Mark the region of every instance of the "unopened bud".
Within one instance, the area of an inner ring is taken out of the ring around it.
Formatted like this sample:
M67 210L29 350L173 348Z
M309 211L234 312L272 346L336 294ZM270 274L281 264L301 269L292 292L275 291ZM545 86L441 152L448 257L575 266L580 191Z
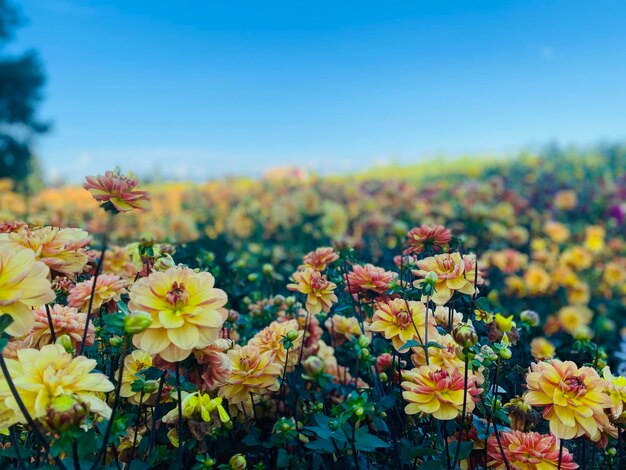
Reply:
M521 312L520 316L521 320L529 325L529 326L534 327L538 325L540 320L539 315L534 311L530 310L526 310L522 312Z
M176 266L176 264L174 260L170 254L165 254L158 258L155 262L153 268L154 271L162 272L166 270Z
M361 348L366 348L371 344L371 340L368 336L362 335L358 338L358 343Z
M146 312L138 311L131 313L124 318L124 329L126 333L131 334L137 334L142 332L146 330L152 323L152 319L151 315Z
M502 348L499 353L501 358L507 360L511 358L512 357L512 353L510 349L508 348Z
M151 394L157 391L159 386L158 382L155 380L150 380L146 381L143 388L143 392L146 394Z
M297 340L299 336L299 332L296 330L289 330L286 335L286 338L290 341L292 342Z
M323 360L317 356L309 356L303 363L304 368L307 375L314 377L318 376L324 371L325 365Z
M71 353L73 352L74 348L73 342L72 341L69 335L63 335L61 336L60 336L56 339L55 344L60 345L64 348L66 352Z
M263 274L268 276L273 274L274 272L274 268L272 264L267 263L262 266L262 270Z
M438 277L436 273L432 271L428 272L424 279L424 281L425 283L430 285L433 286L435 285L438 279Z
M109 344L114 347L119 347L121 346L123 342L123 338L122 338L118 336L114 336L109 339Z
M247 278L249 282L256 282L258 279L258 274L256 273L250 273Z
M232 470L245 470L247 467L247 462L245 457L241 454L236 454L230 458L229 463L229 469Z
M478 337L476 333L475 329L472 324L468 323L461 323L453 328L452 335L456 343L461 346L465 348L469 348L478 342Z
M46 410L45 423L52 430L58 432L63 432L78 426L89 413L89 405L80 401L72 395L61 395L50 402Z

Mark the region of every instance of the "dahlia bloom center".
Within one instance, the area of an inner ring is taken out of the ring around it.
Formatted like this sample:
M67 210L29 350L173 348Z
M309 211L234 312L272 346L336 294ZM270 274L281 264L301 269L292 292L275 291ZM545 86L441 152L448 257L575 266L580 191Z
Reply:
M175 281L170 289L166 295L167 302L178 310L182 309L189 301L189 292L185 288L184 282L179 283Z

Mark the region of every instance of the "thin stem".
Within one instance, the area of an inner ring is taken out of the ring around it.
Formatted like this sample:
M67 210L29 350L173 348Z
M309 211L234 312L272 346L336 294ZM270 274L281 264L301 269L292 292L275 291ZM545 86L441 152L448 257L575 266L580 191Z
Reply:
M93 283L92 284L91 294L89 300L86 319L80 347L79 351L79 355L83 354L85 346L90 322L92 315L94 296L95 298L95 292L97 285L97 281L100 273L107 248L107 232L103 236L103 243L102 252L97 264L95 273L92 279Z
M53 321L51 315L50 308L48 304L45 304L45 308L48 322L50 330L51 336L51 344L55 343L56 341L56 333L54 328Z
M289 352L290 348L286 348L286 355L284 367L280 386L279 395L279 396L281 400L284 398L283 395L284 384L286 379L286 375L289 356Z
M557 470L560 470L561 468L562 459L563 451L564 441L562 438L560 441L559 454L558 461Z
M157 413L161 398L163 389L164 380L167 373L168 372L164 371L160 379L156 399L155 405L152 412L152 421L149 440L148 451L148 457L149 457L154 446L156 434L156 427L157 417L158 413Z
M10 390L20 410L27 422L29 424L34 435L44 449L46 454L50 455L50 446L38 426L29 413L17 390L8 370L4 357L0 353L0 367ZM56 465L61 469L66 470L65 466L59 458L53 458Z
M11 442L16 454L17 460L17 469L19 470L24 468L24 462L23 462L19 448L19 444L15 424L9 428Z
M124 368L124 359L125 359L128 347L128 337L124 337L119 363L119 370L115 392L113 407L112 406L111 416L107 424L103 440L102 446L96 457L96 458L90 470L95 470L104 456L108 447L108 442L112 429L116 412L119 406Z
M183 434L183 426L182 403L182 397L180 381L180 371L179 360L176 363L176 376L177 396L178 404L177 402L178 414L178 439L177 458L178 468L181 469L183 468L183 447L184 443Z
M80 462L78 454L78 444L76 439L73 439L72 444L72 455L74 466L74 470L79 470L81 469L80 464Z
M138 433L141 420L142 409L144 394L143 389L140 394L139 404L137 416L137 420L135 426L132 445L131 450L131 454L130 459L128 465L128 470L130 470L132 463L134 459Z
M465 364L464 381L464 391L462 409L461 417L462 421L462 426L460 430L454 457L453 459L451 469L455 468L456 463L459 457L461 440L462 438L463 430L466 426L465 418L467 401L468 377L469 365L468 360L469 356L467 350L464 350L464 360Z

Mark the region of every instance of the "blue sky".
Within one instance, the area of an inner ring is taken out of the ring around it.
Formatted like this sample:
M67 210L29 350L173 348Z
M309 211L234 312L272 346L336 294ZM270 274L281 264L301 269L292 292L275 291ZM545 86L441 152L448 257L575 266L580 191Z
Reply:
M391 160L408 162L442 153L479 152L505 152L550 141L585 144L626 137L626 27L626 2L620 1L384 1L90 0L20 0L21 9L30 22L18 32L17 49L38 48L49 76L42 116L54 122L54 132L39 141L37 149L50 178L61 174L71 180L118 165L141 174L157 170L168 176L200 179L232 173L257 174L267 167L298 163L321 171L345 171Z

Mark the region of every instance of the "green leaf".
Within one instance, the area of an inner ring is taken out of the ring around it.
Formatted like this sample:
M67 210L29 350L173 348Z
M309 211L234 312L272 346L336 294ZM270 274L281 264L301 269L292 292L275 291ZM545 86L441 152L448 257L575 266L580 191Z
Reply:
M13 318L8 314L4 314L0 316L0 334L3 334L6 329L13 322Z
M314 441L308 442L305 446L309 449L325 453L335 453L335 448L332 443L330 439L319 439ZM342 447L338 445L339 449Z
M389 443L384 441L378 437L369 433L367 427L361 427L356 431L355 436L355 445L357 450L365 452L370 452L374 451L378 448L386 448L390 446Z
M415 347L424 347L424 345L414 340L408 340L404 345L403 344L399 350L400 351Z
M474 445L473 441L465 441L460 443L459 453L458 458L459 461L467 458L470 454L472 450ZM449 453L451 457L455 457L457 449L458 441L454 441L450 443L449 449Z
M446 465L444 461L440 459L426 461L417 468L420 470L440 470L446 468Z

